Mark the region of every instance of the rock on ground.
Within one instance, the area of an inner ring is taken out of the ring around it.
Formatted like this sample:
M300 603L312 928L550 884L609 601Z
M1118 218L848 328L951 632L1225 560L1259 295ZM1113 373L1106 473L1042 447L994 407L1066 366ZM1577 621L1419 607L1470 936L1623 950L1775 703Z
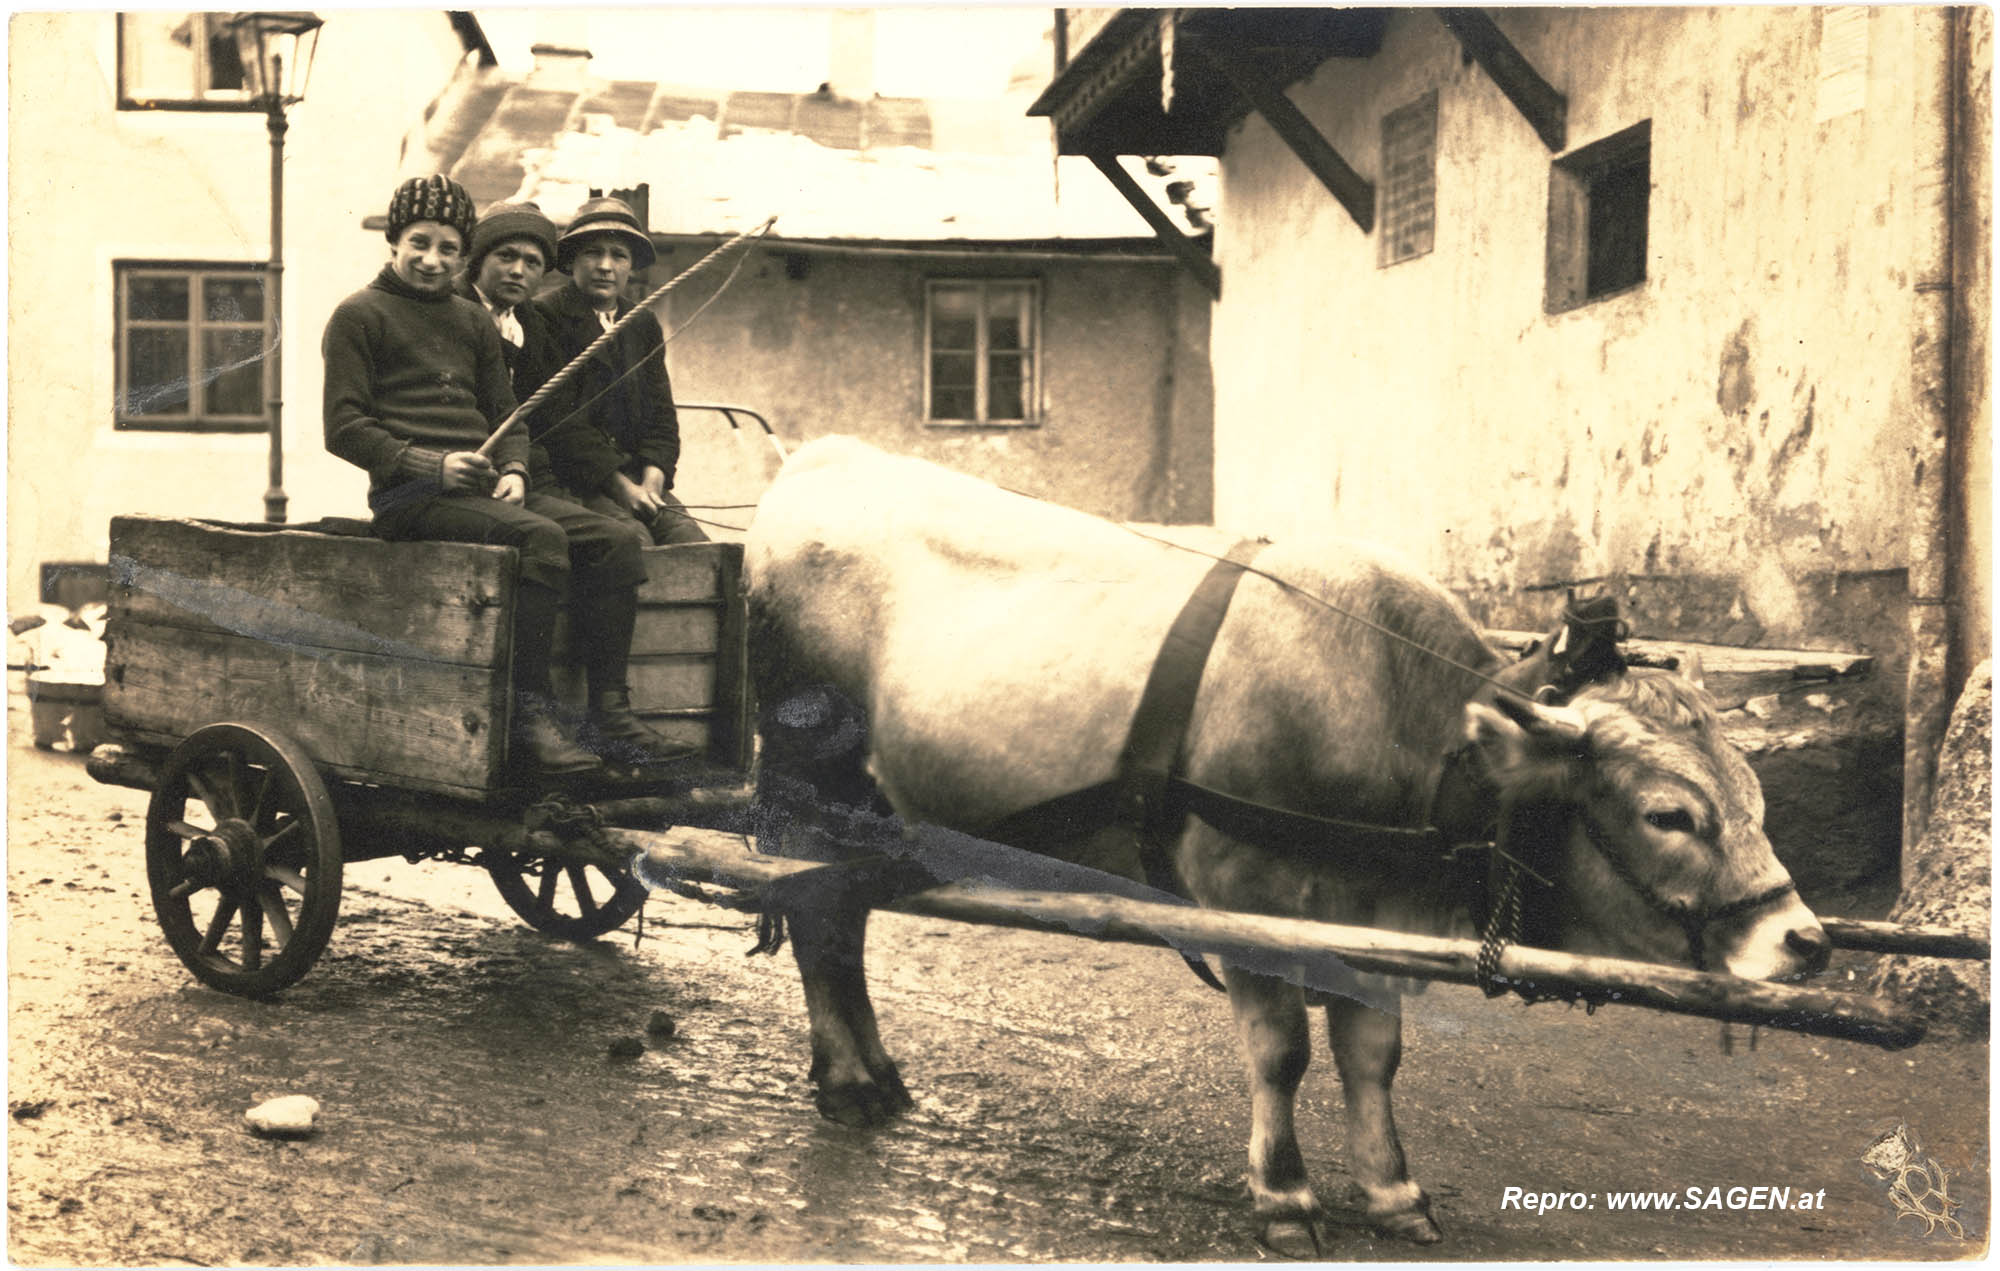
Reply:
M1906 874L1909 881L1890 916L1892 920L1985 932L1991 927L1992 752L1992 666L1989 660L1974 671L1954 708L1941 746L1929 828L1911 853ZM1990 1022L1990 967L1984 961L1901 957L1885 958L1872 978L1871 986L1920 1010L1935 1027L1953 1028L1968 1036L1985 1037Z
M245 1121L256 1134L275 1137L301 1137L311 1134L315 1128L320 1108L319 1102L309 1096L293 1095L269 1100L245 1112Z

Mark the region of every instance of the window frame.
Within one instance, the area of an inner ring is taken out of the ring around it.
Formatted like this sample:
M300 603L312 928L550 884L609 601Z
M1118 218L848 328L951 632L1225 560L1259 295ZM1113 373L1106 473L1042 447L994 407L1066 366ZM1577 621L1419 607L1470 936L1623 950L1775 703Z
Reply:
M113 261L113 345L114 367L113 426L115 431L251 434L269 431L270 415L270 341L268 266L263 262L118 259ZM187 366L190 391L188 412L180 415L127 415L126 408L130 379L131 331L167 329L177 324L171 319L133 319L128 316L129 283L136 277L181 276L189 281L187 316L178 323L187 333ZM203 332L211 330L256 330L259 335L258 409L255 414L232 415L208 412L206 394L214 375L204 375ZM258 279L265 312L253 323L212 320L202 316L204 280L221 277Z
M141 97L133 94L128 83L128 42L127 19L137 15L124 11L116 13L116 109L122 111L164 110L194 112L265 113L265 105L251 96L247 88L215 90L196 87L204 79L207 65L210 22L227 14L216 11L188 11L186 16L199 24L201 38L192 41L195 60L187 96ZM157 16L158 11L146 11Z
M1440 92L1434 87L1409 102L1382 115L1380 123L1381 186L1379 199L1378 270L1426 257L1435 250L1437 225L1437 170ZM1410 153L1394 154L1397 142L1405 143L1419 135L1412 122L1429 125L1423 137L1422 164L1409 163ZM1420 206L1428 215L1420 233L1398 232L1397 213ZM1396 158L1407 160L1401 164L1392 161Z
M1651 120L1646 120L1555 159L1550 167L1545 311L1552 315L1566 312L1644 287L1650 275L1652 166L1651 161ZM1643 161L1646 175L1638 277L1592 292L1592 196L1618 174L1625 173Z
M925 278L923 313L923 369L920 417L927 428L1027 428L1040 426L1043 417L1041 397L1044 316L1042 279L1031 276L983 275ZM936 296L944 289L975 289L979 296L973 353L975 369L974 392L975 407L973 417L943 417L933 415L936 344ZM1030 335L1019 353L1027 359L1027 372L1022 378L1022 418L990 418L991 371L987 297L989 287L1026 291L1023 309Z

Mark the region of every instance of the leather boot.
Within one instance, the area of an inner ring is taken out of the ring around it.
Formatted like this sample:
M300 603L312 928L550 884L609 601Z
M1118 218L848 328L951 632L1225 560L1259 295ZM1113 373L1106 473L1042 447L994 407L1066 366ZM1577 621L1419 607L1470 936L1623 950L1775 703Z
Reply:
M645 768L673 762L691 753L687 748L677 747L653 731L632 712L627 676L629 654L637 619L638 603L634 587L584 591L572 619L572 630L583 632L589 710L578 736L582 743L610 763Z
M549 657L562 596L551 588L523 583L516 594L514 667L515 689L513 738L517 754L523 754L546 775L571 775L602 767L599 759L566 735L556 717L553 689L549 677Z
M632 712L629 690L622 684L614 688L592 692L589 713L578 735L583 744L608 762L636 767L651 767L675 762L696 753L690 748L675 746L650 728Z
M516 739L539 770L548 775L571 775L601 768L602 762L599 757L565 735L559 723L548 711L523 704L517 708Z

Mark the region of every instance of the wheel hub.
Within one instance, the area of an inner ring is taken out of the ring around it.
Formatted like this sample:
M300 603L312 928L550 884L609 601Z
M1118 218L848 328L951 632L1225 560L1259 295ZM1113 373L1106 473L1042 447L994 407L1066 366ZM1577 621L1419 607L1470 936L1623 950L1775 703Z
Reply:
M258 837L247 823L237 818L227 818L220 822L214 831L191 841L183 857L183 868L187 877L205 887L229 882L247 882L255 877L259 869Z

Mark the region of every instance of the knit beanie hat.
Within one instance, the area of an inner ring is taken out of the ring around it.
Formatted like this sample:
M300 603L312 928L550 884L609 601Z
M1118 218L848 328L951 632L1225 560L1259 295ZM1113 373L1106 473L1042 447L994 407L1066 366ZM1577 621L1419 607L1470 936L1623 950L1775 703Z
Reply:
M473 202L463 187L443 174L426 178L410 178L398 187L391 199L387 220L387 238L392 243L396 242L405 228L418 221L433 221L458 229L463 239L470 241L475 221Z
M476 279L485 256L504 242L514 239L529 239L541 248L545 265L552 264L557 256L556 226L533 202L502 204L491 206L472 231L467 257L468 274Z
M558 242L556 264L562 272L569 273L583 238L610 232L625 241L632 251L635 269L646 269L655 262L655 253L650 237L633 209L622 200L610 196L589 199L579 209Z

